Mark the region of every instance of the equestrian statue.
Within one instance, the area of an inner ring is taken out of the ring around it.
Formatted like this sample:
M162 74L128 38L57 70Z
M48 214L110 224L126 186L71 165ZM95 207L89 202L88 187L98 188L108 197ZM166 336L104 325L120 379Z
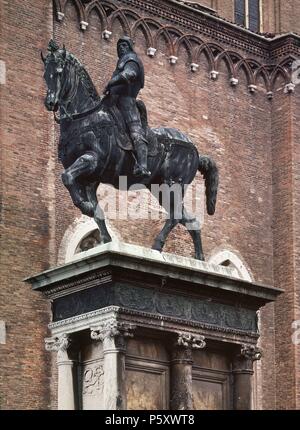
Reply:
M214 161L209 157L200 155L195 146L186 134L172 128L149 128L146 105L136 97L144 86L144 70L143 63L134 50L133 41L125 35L117 43L118 60L116 69L100 97L88 73L76 57L65 49L64 45L62 49L52 39L49 43L47 57L41 54L45 70L44 76L48 89L45 101L46 108L54 113L55 119L60 125L60 137L58 151L59 158L65 170L62 175L62 182L68 190L74 204L84 214L94 219L99 228L102 242L106 243L112 240L106 226L104 214L97 199L97 190L100 183L109 184L120 190L120 175L127 178L126 184L127 190L139 184L153 192L153 184L159 185L178 186L182 192L182 199L174 198L174 193L170 193L169 199L165 199L161 192L157 197L159 202L166 210L168 214L164 227L154 241L153 248L161 252L168 236L174 227L180 223L187 228L194 242L196 260L204 260L201 238L200 224L196 218L188 213L184 205L184 194L199 170L205 180L207 213L212 216L215 212L218 184L218 170Z

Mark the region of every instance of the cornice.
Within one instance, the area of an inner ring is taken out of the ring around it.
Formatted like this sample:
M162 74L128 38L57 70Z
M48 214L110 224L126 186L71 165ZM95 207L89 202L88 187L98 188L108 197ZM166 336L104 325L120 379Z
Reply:
M103 39L107 40L111 37L114 24L117 20L125 33L134 38L138 30L142 30L147 47L147 55L155 57L161 36L165 40L169 56L169 61L175 68L180 59L180 48L184 46L189 57L191 71L196 73L199 67L200 57L204 53L209 66L211 79L217 79L220 62L225 61L229 71L229 83L233 86L238 85L240 71L243 70L247 77L249 91L254 94L262 77L265 84L266 94L270 100L273 96L274 85L279 74L283 79L286 85L284 90L288 94L294 92L295 87L292 83L292 64L300 55L300 37L292 33L270 37L257 34L203 10L195 8L175 0L93 0L87 3L80 0L71 0L77 9L79 17L79 28L83 31L88 30L90 15L94 9L98 14L101 22ZM55 7L57 21L63 21L67 0L53 0Z

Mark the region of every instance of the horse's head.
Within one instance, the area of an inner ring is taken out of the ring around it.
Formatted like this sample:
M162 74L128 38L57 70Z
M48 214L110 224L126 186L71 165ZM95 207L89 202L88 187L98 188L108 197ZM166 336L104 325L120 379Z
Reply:
M41 56L44 63L45 70L44 77L48 88L47 95L45 99L45 105L48 110L56 112L58 108L62 93L63 85L63 74L66 63L67 52L65 48L66 47L60 48L52 39L49 43L48 49L49 53L45 58L42 53Z

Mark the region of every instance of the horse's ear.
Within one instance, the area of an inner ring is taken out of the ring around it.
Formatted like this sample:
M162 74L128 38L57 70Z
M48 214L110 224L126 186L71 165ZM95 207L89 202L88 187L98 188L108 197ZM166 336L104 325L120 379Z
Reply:
M41 50L41 58L44 64L45 64L46 59L45 58L43 53Z

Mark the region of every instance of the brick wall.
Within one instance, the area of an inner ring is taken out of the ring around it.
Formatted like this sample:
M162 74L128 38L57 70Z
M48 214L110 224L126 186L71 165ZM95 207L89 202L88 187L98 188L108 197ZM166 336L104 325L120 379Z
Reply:
M17 0L13 2L1 1L1 59L6 65L6 84L0 85L1 97L1 146L2 200L0 245L1 251L0 311L1 319L6 322L7 332L6 345L0 345L0 409L40 409L47 408L49 404L49 355L44 350L43 344L49 317L48 306L40 296L32 292L29 286L24 284L22 280L33 273L42 271L48 267L50 258L49 239L50 201L48 192L49 186L49 171L52 147L51 133L52 121L43 108L43 69L40 57L40 49L45 46L52 32L52 6L50 2L41 0L35 1Z

